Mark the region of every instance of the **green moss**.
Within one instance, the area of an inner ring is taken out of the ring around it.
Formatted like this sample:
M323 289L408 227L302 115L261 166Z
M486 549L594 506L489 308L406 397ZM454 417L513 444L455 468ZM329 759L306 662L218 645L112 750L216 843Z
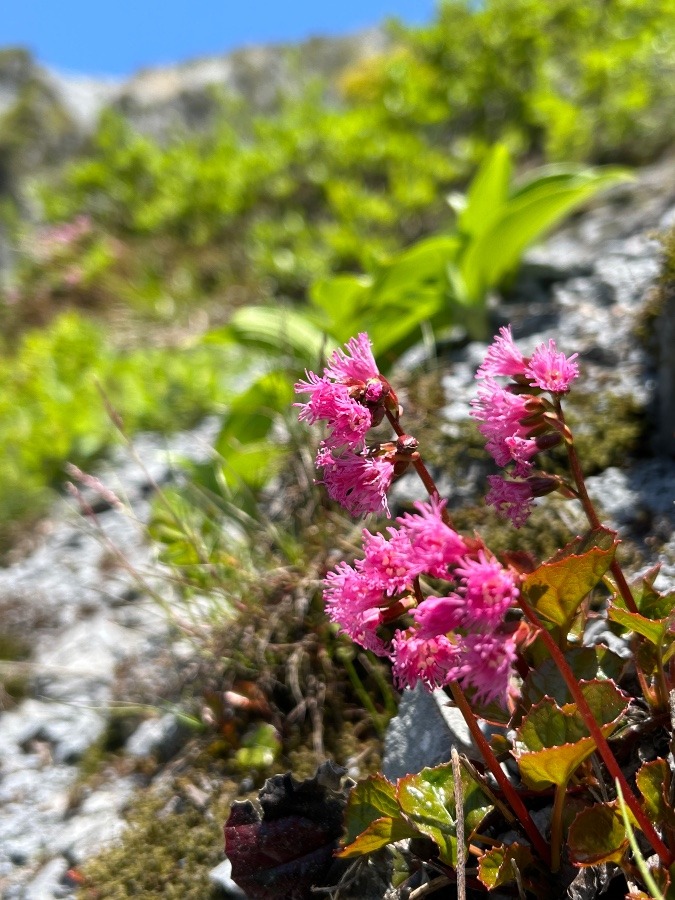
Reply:
M102 853L83 868L84 885L79 894L80 900L122 900L129 897L162 898L166 900L205 900L219 895L208 879L209 871L223 860L223 825L226 820L229 806L237 794L237 784L228 780L218 787L205 804L190 798L190 792L175 781L170 791L142 794L128 816L129 826L118 843Z
M601 389L597 390L587 392L582 389L571 392L565 404L566 417L574 435L577 450L585 475L595 474L613 466L623 466L627 458L639 452L640 443L645 431L644 412L632 397L624 395Z

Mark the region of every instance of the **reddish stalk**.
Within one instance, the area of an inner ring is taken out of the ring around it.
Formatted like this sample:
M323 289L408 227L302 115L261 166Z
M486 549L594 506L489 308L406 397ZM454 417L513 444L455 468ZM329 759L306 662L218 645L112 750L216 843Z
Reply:
M542 836L522 800L502 769L489 744L482 732L475 716L463 692L456 683L451 683L449 687L454 701L462 714L474 741L480 751L486 765L496 780L511 808L543 862L550 867L551 861L550 848Z
M570 440L565 441L570 467L576 486L578 496L590 525L594 529L602 528L602 523L587 491L581 465L570 434ZM614 559L610 567L619 592L627 608L634 613L639 612L627 581L619 564ZM556 411L560 422L564 425L565 421L560 400L556 399Z
M626 802L634 815L639 826L666 868L669 868L675 859L675 853L671 852L659 836L628 784L581 690L576 677L569 666L562 652L541 622L533 608L525 601L521 593L519 604L526 617L538 630L567 685L578 709L612 778L618 780Z
M420 478L429 496L440 501L441 497L433 479L420 456L411 462ZM387 417L391 425L398 437L402 437L405 433L396 419L389 410L386 410ZM442 519L447 526L453 527L452 520L445 506L442 512Z

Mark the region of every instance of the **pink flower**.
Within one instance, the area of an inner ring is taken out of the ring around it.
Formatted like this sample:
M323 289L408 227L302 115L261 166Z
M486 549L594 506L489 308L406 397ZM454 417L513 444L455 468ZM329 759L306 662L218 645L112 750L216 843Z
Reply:
M397 631L392 642L393 675L398 688L413 687L420 681L430 691L453 680L458 680L465 672L462 656L462 646L455 636L451 639L444 635L428 638L423 638L410 628L407 632Z
M460 577L463 581L458 591L464 599L464 621L467 626L477 626L482 629L494 627L501 623L507 610L517 602L519 592L514 575L510 570L506 569L494 558L489 559L481 549L476 560L465 558L462 565L456 568L455 575Z
M375 361L372 352L370 339L366 333L361 333L356 337L351 338L346 344L347 354L341 349L335 350L331 356L328 365L323 371L326 376L342 383L357 382L367 382L371 379L379 379L379 372Z
M524 374L526 370L525 366L526 362L522 354L514 343L511 332L511 326L500 328L500 336L495 337L493 344L489 347L484 360L477 372L476 378L483 378L489 376L511 376Z
M346 446L355 449L364 447L366 434L373 424L370 410L351 397L349 389L345 384L331 382L326 376L319 378L314 372L306 372L307 380L298 382L295 386L296 393L310 393L310 400L303 404L295 404L301 408L298 419L313 424L318 420L327 420L331 429L325 444L330 447Z
M389 528L392 537L388 540L381 534L372 534L364 529L363 536L363 544L365 559L356 564L359 571L370 585L376 586L388 596L399 594L409 589L414 578L422 571L413 564L412 546L406 534Z
M515 438L527 440L528 429L520 422L530 414L526 404L530 398L509 392L498 384L493 378L488 377L479 389L478 394L471 402L472 409L470 415L480 421L479 430L487 439L486 447L499 466L505 466L515 458L522 463L527 457L525 448L521 445L508 444ZM530 447L536 447L533 441ZM517 454L514 458L514 448Z
M320 419L328 422L329 432L325 442L327 446L335 448L344 446L353 449L364 449L367 431L382 421L387 408L394 415L398 415L398 401L388 382L378 371L367 334L361 333L346 344L347 352L340 350L334 351L322 376L306 370L306 380L299 380L294 387L296 393L311 395L307 402L293 404L300 407L299 420L313 424Z
M577 352L568 358L561 352L558 352L554 340L549 340L548 345L542 344L536 348L525 370L526 375L530 382L543 390L555 393L563 393L569 390L571 383L579 374L578 364L574 361L578 358Z
M379 655L386 655L387 651L383 642L377 634L377 628L382 623L384 601L381 590L373 589L359 571L342 561L335 569L327 574L324 580L324 600L329 618L338 625L341 631L346 634L355 642Z
M491 488L485 498L487 504L494 506L498 513L505 518L509 517L516 528L521 527L527 520L532 510L533 502L533 492L527 481L515 481L507 480L498 475L487 476Z
M417 502L414 506L418 510L418 514L406 514L396 519L402 529L406 532L414 552L413 556L418 567L417 575L424 572L435 577L447 577L448 567L457 563L466 552L466 546L461 536L443 522L442 513L446 502L433 499L429 502Z
M348 450L336 455L322 443L317 454L316 465L321 471L322 477L317 483L324 484L331 499L339 503L354 517L364 516L370 513L384 513L390 518L390 513L387 501L387 493L394 477L394 461L387 456L381 456L358 454Z
M412 611L412 615L418 627L417 632L421 638L428 638L444 634L446 635L461 625L463 616L462 611L464 603L463 598L453 595L446 597L428 597Z
M475 703L486 704L495 701L504 707L505 705L513 672L513 664L516 658L516 649L513 637L500 634L469 634L466 639L465 665L467 674L462 678L462 687L473 689Z

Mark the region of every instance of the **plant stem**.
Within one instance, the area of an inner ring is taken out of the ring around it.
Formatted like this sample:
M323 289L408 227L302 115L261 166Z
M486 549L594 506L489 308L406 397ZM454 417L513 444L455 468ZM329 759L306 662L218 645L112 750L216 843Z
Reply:
M540 833L530 814L519 795L509 781L487 740L479 727L478 722L461 688L455 683L451 683L449 687L454 701L462 714L474 741L479 749L487 767L495 778L500 788L507 799L515 816L519 820L532 844L547 867L551 862L551 855L549 847Z
M427 492L430 497L440 501L441 497L433 479L421 457L411 461ZM398 422L391 413L387 409L386 414L389 421L396 434L401 438L405 433ZM445 506L442 511L442 519L447 526L453 527L452 520Z
M596 721L574 674L561 651L534 611L521 594L519 604L525 615L538 630L567 685L588 730L611 776L619 782L625 799L642 831L665 866L669 868L675 858L675 854L671 853L654 828L628 784L599 725Z
M559 871L560 866L562 839L562 817L567 787L567 782L563 785L557 785L556 788L551 820L551 835L550 839L551 847L551 870L554 874Z
M575 482L578 496L590 525L592 529L599 529L603 527L594 505L588 493L585 483L583 473L573 440L566 440L565 444L571 471ZM627 581L619 564L613 559L610 569L614 577L617 588L628 609L635 614L639 612ZM564 426L565 422L560 399L556 398L556 412L560 421Z

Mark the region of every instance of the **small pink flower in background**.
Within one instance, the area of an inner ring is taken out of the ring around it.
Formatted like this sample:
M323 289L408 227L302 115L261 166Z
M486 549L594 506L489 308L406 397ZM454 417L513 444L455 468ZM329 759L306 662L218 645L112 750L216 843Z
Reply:
M416 514L405 514L396 520L408 537L414 552L413 555L416 563L419 568L418 573L425 572L435 577L447 577L448 567L457 563L466 552L466 544L459 534L443 522L442 513L446 502L433 499L428 502L415 502Z
M542 344L537 347L532 355L526 368L525 373L530 381L542 390L554 393L563 393L568 391L572 381L578 377L579 371L576 361L578 354L574 353L568 359L563 353L558 351L554 340L549 340L548 346Z
M533 502L533 493L528 481L513 481L505 479L498 475L492 475L487 477L491 488L486 496L486 503L493 506L501 516L510 518L513 524L517 528L521 527L527 520L532 510Z
M464 620L467 625L476 625L480 628L493 628L501 623L507 610L515 604L520 593L514 575L510 570L506 569L494 558L489 559L481 549L476 560L467 558L455 569L455 575L460 577L463 581L458 590L464 601Z
M551 392L554 396L567 392L579 372L576 353L568 357L558 351L554 340L538 345L530 358L524 358L513 342L510 327L500 329L475 376L481 383L477 397L471 401L471 415L479 421L479 430L487 440L486 447L499 466L505 467L513 463L511 474L517 479L532 479L533 458L540 452L551 448L566 438L563 420L556 421L556 407L550 401L538 396L540 391ZM523 525L531 512L534 493L527 481L507 480L498 476L491 476L486 502L496 508L500 515L510 518L516 527ZM516 382L505 388L494 379L498 376L512 377ZM544 488L544 494L559 488L556 483Z
M482 378L490 376L513 376L525 374L526 368L526 360L518 349L513 340L510 326L500 328L500 335L496 337L488 349L484 360L477 372L476 378Z
M331 499L339 503L356 518L372 513L384 513L387 517L391 516L387 500L387 493L390 488L394 475L394 461L387 456L369 456L346 450L336 456L327 446L321 445L317 454L316 465L321 471L321 478L316 483L324 484Z
M487 704L493 702L503 705L508 694L516 655L516 649L513 637L500 634L469 634L466 639L466 651L465 662L467 674L461 686L474 688L474 702Z
M400 474L401 465L412 460L413 452L406 454L396 445L382 445L367 449L366 436L369 430L381 422L386 412L398 418L398 401L388 382L378 371L367 334L362 333L346 342L346 350L338 349L333 352L322 376L306 370L306 379L295 384L295 393L310 395L307 402L294 404L300 407L299 420L313 424L320 419L327 423L329 432L319 449L316 460L317 467L322 470L320 483L325 484L330 498L343 505L354 517L380 512L390 516L386 495L394 477Z

